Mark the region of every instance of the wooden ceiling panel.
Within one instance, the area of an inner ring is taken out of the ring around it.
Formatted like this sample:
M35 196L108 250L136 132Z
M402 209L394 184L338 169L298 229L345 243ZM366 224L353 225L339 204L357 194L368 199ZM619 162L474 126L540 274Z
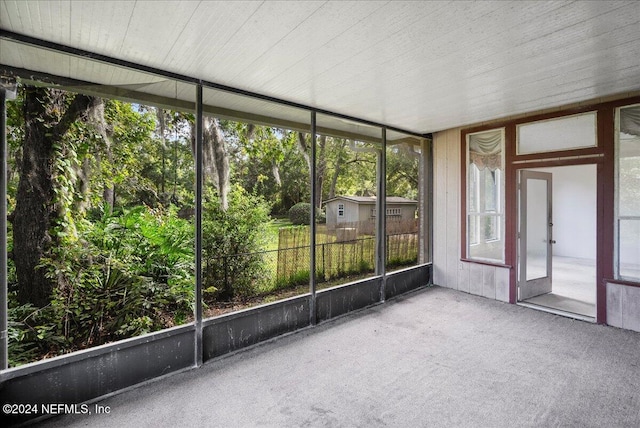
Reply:
M210 44L214 49L203 52L199 63L201 75L206 79L229 85L239 81L233 78L245 69L257 58L264 56L270 56L270 50L298 26L313 15L321 6L322 2L263 2L261 6L251 13L244 16L241 24L227 41L220 43L216 39L209 40ZM277 66L271 59L268 66L263 69L263 79L269 76ZM248 88L254 85L248 84L242 86Z
M219 68L221 64L214 64L211 59L225 46L230 42L241 27L260 7L260 3L254 1L214 2L205 1L200 3L187 25L181 33L175 37L175 42L168 53L162 60L163 69L189 75L194 70L198 70L202 73L209 67L213 69ZM205 78L201 73L196 76Z

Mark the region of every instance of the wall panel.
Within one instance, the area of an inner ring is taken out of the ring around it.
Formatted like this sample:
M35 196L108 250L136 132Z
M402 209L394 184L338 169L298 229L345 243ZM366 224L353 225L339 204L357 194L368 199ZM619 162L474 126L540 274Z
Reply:
M433 225L434 236L433 255L433 283L445 287L453 286L447 282L445 276L447 266L446 262L447 258L447 206L446 202L447 198L447 169L448 165L447 154L447 146L448 142L447 137L448 132L441 132L434 134L433 147L434 182L433 189L434 210Z
M496 267L492 266L484 265L483 268L483 287L482 296L492 299L496 300L496 292L495 275Z
M460 163L461 156L460 151L460 130L447 131L447 173L446 177L447 211L447 220L446 229L447 233L446 250L446 279L452 288L458 289L458 275L457 270L459 265L460 257L460 176L461 172Z

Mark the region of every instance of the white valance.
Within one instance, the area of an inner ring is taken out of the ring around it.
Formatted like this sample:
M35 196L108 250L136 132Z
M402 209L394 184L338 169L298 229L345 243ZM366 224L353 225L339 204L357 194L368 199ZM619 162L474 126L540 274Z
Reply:
M631 107L620 109L620 132L631 135L640 136L640 106Z
M502 168L502 157L503 135L501 130L494 130L481 133L469 135L469 161L477 166L481 170L488 167L491 171Z

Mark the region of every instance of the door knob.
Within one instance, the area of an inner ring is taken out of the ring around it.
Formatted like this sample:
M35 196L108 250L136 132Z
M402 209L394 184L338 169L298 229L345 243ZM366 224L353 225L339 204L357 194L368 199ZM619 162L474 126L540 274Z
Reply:
M551 240L550 243L552 244L556 244L556 241L555 240Z

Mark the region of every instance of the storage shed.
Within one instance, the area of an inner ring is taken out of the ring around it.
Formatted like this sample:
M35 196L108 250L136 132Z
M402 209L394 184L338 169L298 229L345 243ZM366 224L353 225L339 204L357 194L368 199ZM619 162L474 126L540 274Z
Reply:
M355 227L362 226L366 223L374 223L376 216L376 196L338 196L324 202L326 213L327 228L331 230L341 227ZM402 197L391 196L386 198L386 214L387 220L399 222L406 221L413 221L416 217L416 212L418 205L417 201Z

